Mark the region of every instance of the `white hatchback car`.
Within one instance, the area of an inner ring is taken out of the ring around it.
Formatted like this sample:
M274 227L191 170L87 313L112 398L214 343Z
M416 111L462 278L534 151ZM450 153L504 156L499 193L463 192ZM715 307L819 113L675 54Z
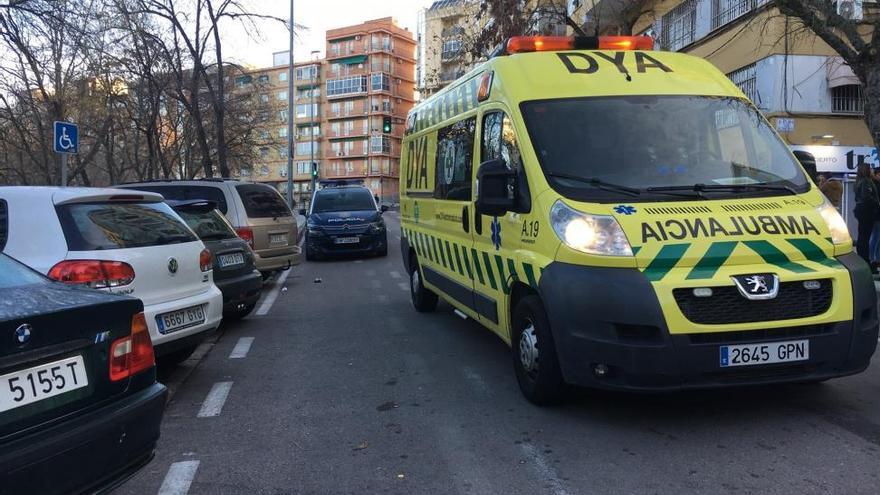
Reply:
M164 356L167 361L181 361L189 356L202 339L219 326L222 316L222 295L213 282L211 255L202 242L164 201L160 194L113 189L38 187L0 187L0 250L53 279L70 284L77 284L117 294L130 295L142 300L150 333L157 357Z

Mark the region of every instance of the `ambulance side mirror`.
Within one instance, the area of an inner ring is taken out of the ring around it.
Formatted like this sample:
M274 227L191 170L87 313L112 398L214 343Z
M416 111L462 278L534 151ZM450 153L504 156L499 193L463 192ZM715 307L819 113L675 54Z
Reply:
M509 169L504 161L496 159L483 162L478 169L477 175L478 183L477 202L476 206L479 213L494 216L498 216L515 209L516 205L516 193L517 175L516 171Z

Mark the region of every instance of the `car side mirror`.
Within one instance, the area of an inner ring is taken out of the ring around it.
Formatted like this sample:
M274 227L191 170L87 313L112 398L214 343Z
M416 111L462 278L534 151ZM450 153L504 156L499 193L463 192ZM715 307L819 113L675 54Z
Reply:
M507 167L504 161L496 159L484 162L479 166L477 174L478 183L477 200L477 211L482 214L498 216L515 209L516 203L517 173Z
M307 216L307 210L304 208L302 208L298 210L298 214L303 216Z
M380 212L383 213L387 212L389 209L388 205L384 205L384 204L380 206Z
M815 183L817 183L817 175L818 175L815 157L811 153L800 150L795 150L793 153L807 173L811 180Z

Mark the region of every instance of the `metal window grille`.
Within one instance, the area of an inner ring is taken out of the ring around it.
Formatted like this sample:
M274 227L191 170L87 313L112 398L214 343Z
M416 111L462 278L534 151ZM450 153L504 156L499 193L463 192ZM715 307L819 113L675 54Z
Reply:
M845 85L832 88L832 113L860 114L864 114L864 97L861 85Z
M693 42L695 38L696 18L696 0L686 0L671 10L662 17L661 39L661 43L664 49L676 51Z
M712 30L720 27L736 19L769 2L769 0L712 0Z
M741 91L752 101L758 105L758 95L756 81L757 77L756 64L753 63L736 70L728 74L727 75L730 80L740 88Z

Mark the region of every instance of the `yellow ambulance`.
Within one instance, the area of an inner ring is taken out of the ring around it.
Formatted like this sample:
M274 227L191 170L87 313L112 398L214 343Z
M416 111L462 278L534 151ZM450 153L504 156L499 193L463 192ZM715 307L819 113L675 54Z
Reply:
M683 54L652 51L653 41L646 37L517 37L487 61L414 108L408 116L401 160L402 259L409 272L413 306L420 312L434 311L439 297L495 333L512 348L512 362L521 390L532 403L545 404L562 397L566 384L640 391L654 391L784 382L815 382L860 372L867 367L878 341L877 299L869 267L854 252L846 224L756 108L729 79L706 61Z

